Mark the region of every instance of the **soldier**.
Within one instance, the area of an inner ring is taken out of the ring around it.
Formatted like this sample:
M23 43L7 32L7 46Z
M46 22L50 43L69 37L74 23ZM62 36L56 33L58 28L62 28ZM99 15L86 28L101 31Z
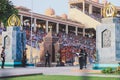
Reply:
M79 59L79 64L81 71L83 69L84 61L83 63L84 59L84 55L83 50L82 48L79 52L79 57L78 55Z
M87 52L85 46L83 51L84 55L84 62L83 60L85 68L88 68L86 67L87 63Z
M47 63L50 68L50 56L51 56L49 52L48 53L48 49L47 51L44 56L45 56L45 68L47 65Z
M6 48L2 47L1 57L2 59L2 63L1 68L4 68L5 58L5 49Z
M25 67L26 67L27 57L26 52L27 48L26 47L23 53L22 62L22 66Z

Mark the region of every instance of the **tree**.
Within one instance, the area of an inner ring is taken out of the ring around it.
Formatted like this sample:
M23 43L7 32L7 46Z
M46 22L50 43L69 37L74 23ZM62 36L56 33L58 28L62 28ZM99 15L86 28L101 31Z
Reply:
M4 26L7 26L7 21L9 17L13 14L17 14L16 15L18 14L18 10L16 9L15 8L12 2L8 0L0 0L0 22L3 22Z

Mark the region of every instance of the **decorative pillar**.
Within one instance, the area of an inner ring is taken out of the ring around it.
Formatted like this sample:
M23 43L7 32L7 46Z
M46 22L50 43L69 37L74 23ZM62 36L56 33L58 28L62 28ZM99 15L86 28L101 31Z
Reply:
M85 13L85 1L83 1L83 13Z
M57 23L56 26L56 32L58 35L59 31L59 23Z
M46 33L48 33L48 20L46 20Z
M1 36L1 40L2 44L1 46L5 47L5 66L12 67L17 67L22 65L22 62L21 61L23 57L23 54L26 49L26 33L25 31L21 31L20 26L22 26L18 23L21 21L17 18L19 17L17 16L15 14L11 15L8 19L8 26L6 30L7 31L3 31ZM0 66L2 62L1 61L0 59Z
M83 28L83 37L85 37L85 28Z
M78 34L78 27L75 27L75 33L77 37Z
M90 4L89 7L89 14L92 14L92 4Z
M68 23L66 26L66 34L68 34Z

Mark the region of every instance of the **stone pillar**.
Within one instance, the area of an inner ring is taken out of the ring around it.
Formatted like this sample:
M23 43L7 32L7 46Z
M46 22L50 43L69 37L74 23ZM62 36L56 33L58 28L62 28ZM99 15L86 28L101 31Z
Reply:
M92 67L98 69L99 69L107 67L111 67L111 68L115 67L114 68L119 66L119 64L118 64L120 61L120 27L119 18L117 17L109 17L107 18L103 18L102 21L101 25L97 26L96 29L96 52L97 56L96 59L97 63Z
M66 34L68 34L68 24L66 24Z
M20 15L21 26L21 30L23 30L23 15Z
M52 32L52 26L49 26L50 32L51 34Z
M34 18L34 31L36 31L36 18Z
M46 20L46 33L48 33L48 20Z
M58 35L59 31L59 23L57 23L56 26L56 32Z
M26 33L22 31L21 32L19 25L18 27L16 26L11 26L7 27L7 30L2 32L2 46L6 47L5 48L5 55L6 53L5 58L5 66L16 67L21 66L21 62L23 54L24 49L25 51L26 45ZM0 61L0 66L1 64L1 59Z
M83 0L83 13L85 13L85 2Z
M92 14L92 4L89 4L89 14Z
M83 28L83 38L85 35L85 28Z
M101 15L102 17L102 13L103 11L101 7L101 9Z
M77 37L78 34L78 27L75 27L75 33Z

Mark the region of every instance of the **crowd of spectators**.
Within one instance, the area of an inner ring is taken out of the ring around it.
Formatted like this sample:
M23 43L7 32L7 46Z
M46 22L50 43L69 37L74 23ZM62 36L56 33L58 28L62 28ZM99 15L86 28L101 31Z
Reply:
M100 14L94 13L92 14L90 14L88 15L96 20L101 22L102 16Z
M93 61L95 60L96 46L96 42L95 38L89 37L84 36L86 37L84 37L79 35L79 36L74 35L76 34L71 33L67 34L63 33L60 33L58 34L60 46L60 52L63 60L65 61L69 61L73 60L75 55L76 55L75 52L76 54L79 50L80 49L85 48L87 53L88 53L88 59L89 57L91 61L91 57Z
M25 29L26 33L26 40L27 38L26 44L31 46L31 39L32 41L32 47L40 49L38 48L40 48L39 43L41 43L43 41L43 37L47 36L46 35L45 31L41 29L37 29L36 32L33 30L32 31L32 37L31 34L31 30L29 29Z
M58 42L60 45L60 49L59 51L61 55L61 59L65 61L68 61L73 60L76 54L74 53L76 53L80 50L79 49L84 47L85 49L86 47L86 50L89 56L89 58L95 58L94 54L96 53L96 49L94 48L96 48L95 44L96 46L96 42L95 38L86 36L84 38L81 34L81 36L79 35L77 36L73 33L66 34L65 32L59 32L58 34L56 33L53 34L53 38L54 37L58 38ZM38 28L35 33L34 29L32 32L32 40L31 37L31 32L29 28L27 28L23 30L27 31L26 32L26 40L27 38L26 43L27 45L31 45L31 39L32 41L32 47L40 49L39 43L43 42L43 38L48 34L46 33L45 33L44 29L40 29ZM1 34L3 29L1 27L0 30L0 34Z
M93 18L98 21L101 22L102 17L100 13L95 13L95 12L91 14L90 15L88 11L85 11L85 15L86 14L92 18Z
M95 12L91 14L89 14L89 12L85 10L85 14L86 14L92 18L93 18L98 21L101 22L102 17L100 13L95 13ZM81 11L82 11L82 9L76 6L72 7L75 8Z

